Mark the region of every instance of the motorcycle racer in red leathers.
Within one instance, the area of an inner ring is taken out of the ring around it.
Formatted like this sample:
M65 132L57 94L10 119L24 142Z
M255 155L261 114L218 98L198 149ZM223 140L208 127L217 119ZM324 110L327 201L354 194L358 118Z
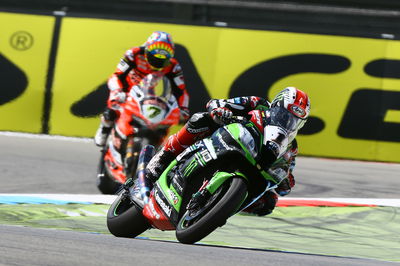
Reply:
M274 191L276 192L269 191L258 200L243 211L261 216L269 214L274 210L279 195L284 196L290 193L295 183L294 177L292 173L295 166L295 158L298 154L297 143L295 136L297 132L305 123L309 115L310 109L310 102L308 96L304 92L293 87L288 87L281 91L274 99L271 104L265 99L256 96L231 98L231 99L210 100L206 106L208 112L195 113L180 131L169 137L167 142L164 146L150 161L146 169L146 176L153 182L155 182L170 162L187 147L193 144L197 141L212 134L217 129L224 124L229 123L232 116L247 116L250 111L257 110L268 110L270 107L279 106L283 107L293 114L299 122L296 126L296 130L286 151L282 157L286 162L284 168L280 169L276 173L283 174L285 178Z
M144 44L143 46L134 47L127 50L117 67L116 71L112 74L107 83L110 93L107 103L107 107L101 116L101 122L94 138L96 146L104 146L108 135L113 127L115 120L119 117L120 113L121 103L125 102L132 85L138 84L142 78L151 73L160 72L168 78L172 87L172 91L178 102L181 112L181 122L184 123L189 119L189 96L186 89L182 70L180 64L174 57L175 47L170 34L160 31L154 31Z

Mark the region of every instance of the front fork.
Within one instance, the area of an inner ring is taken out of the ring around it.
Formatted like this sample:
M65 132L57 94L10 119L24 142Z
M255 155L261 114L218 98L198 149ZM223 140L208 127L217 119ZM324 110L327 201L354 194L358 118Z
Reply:
M192 198L188 204L188 209L193 209L201 207L203 203L207 201L207 199L213 195L217 190L219 188L229 179L235 176L239 176L243 178L243 179L247 181L248 180L246 176L242 173L237 171L233 173L225 172L216 172L213 176L210 181L205 181L201 187L196 193L192 195Z
M145 170L147 166L147 165L154 155L156 150L154 146L150 145L146 145L141 151L139 156L137 169L136 173L139 186L140 190L140 194L144 204L147 204L149 200L150 194L150 192L153 186L153 183L146 177L146 173Z
M134 178L136 166L138 163L139 157L142 147L147 146L148 142L146 138L142 138L131 136L129 136L127 140L125 155L123 163L124 169L124 173L127 179L132 178Z

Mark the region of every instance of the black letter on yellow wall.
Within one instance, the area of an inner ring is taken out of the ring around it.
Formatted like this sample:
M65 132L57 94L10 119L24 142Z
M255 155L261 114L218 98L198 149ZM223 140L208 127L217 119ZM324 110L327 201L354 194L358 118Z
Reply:
M105 109L107 101L109 94L109 90L107 86L107 82L106 81L99 86L93 91L78 101L73 104L70 109L72 114L79 117L94 117L100 114Z
M385 141L400 142L400 123L388 122L383 121L388 110L400 110L400 92L369 89L361 89L353 93L345 113L338 131L338 135L345 138Z
M354 92L350 100L338 131L338 135L346 138L385 141L400 142L400 123L385 121L384 120L388 110L400 110L400 92L374 89L361 89ZM364 69L365 73L371 76L379 78L391 78L400 79L400 60L379 59L372 61L366 65Z
M275 58L271 60L260 63L247 70L238 77L231 86L230 97L249 95L254 95L262 97L266 97L270 89L274 83L284 78L294 74L311 72L316 73L323 73L330 74L342 72L350 67L350 61L346 58L341 56L322 54L295 54L297 55L292 55ZM311 116L305 126L300 132L300 134L314 134L323 130L325 124L323 120L315 116ZM325 89L322 82L320 89L323 94ZM296 84L287 84L287 86L296 86ZM308 88L298 88L305 90L306 93ZM326 92L328 98L330 92ZM312 98L311 100L311 107L312 105Z
M24 72L20 70L20 69L1 54L0 55L0 79L2 82L0 92L0 105L7 103L17 98L25 91L28 84L27 78Z
M376 60L372 61L365 66L365 73L366 73L371 76L382 78L393 78L400 79L400 62L399 60L395 60L379 59L380 60Z

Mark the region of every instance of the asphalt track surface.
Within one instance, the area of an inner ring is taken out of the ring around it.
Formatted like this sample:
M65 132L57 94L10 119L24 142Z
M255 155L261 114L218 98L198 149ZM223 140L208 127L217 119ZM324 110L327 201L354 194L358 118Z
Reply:
M399 265L394 263L372 260L280 252L271 250L263 250L223 247L208 245L185 245L173 242L141 239L121 239L108 235L48 229L42 229L18 226L0 225L0 265L131 265L139 263L147 265L322 265ZM43 137L33 137L0 135L0 144L3 151L0 155L0 193L57 193L80 194L99 194L95 185L95 174L100 150L91 142L80 139L74 141ZM400 164L375 163L341 160L320 159L299 157L297 167L295 171L297 184L291 196L298 197L399 198L398 188L400 187Z

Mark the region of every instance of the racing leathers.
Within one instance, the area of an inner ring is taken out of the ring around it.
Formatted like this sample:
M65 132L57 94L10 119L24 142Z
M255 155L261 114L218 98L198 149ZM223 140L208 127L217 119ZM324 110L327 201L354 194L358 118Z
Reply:
M138 84L146 75L157 72L166 76L170 81L173 94L176 98L181 111L181 122L184 123L189 119L189 111L188 107L189 103L189 95L186 89L182 70L180 64L175 58L171 58L169 64L165 67L161 69L155 69L149 64L145 58L145 49L143 45L138 47L134 47L128 50L121 59L115 71L108 80L107 84L109 89L109 97L107 101L107 106L101 117L101 123L99 128L96 133L95 140L96 145L103 146L115 120L120 116L121 103L125 102L128 94L133 85Z
M155 182L169 163L186 148L197 141L210 135L217 129L226 123L229 123L232 116L247 116L250 111L257 110L266 110L270 107L270 103L266 99L254 96L238 97L228 99L214 99L209 101L206 106L207 112L200 112L193 115L180 131L169 137L166 143L160 151L152 158L147 167L146 172L148 178ZM260 216L270 214L273 210L277 202L278 195L283 196L289 194L292 188L296 184L292 173L295 165L295 158L297 154L297 143L294 139L281 159L285 162L281 162L283 171L276 171L282 174L286 175L284 179L274 191L269 191L263 195L260 199L244 210L246 212L252 213Z

